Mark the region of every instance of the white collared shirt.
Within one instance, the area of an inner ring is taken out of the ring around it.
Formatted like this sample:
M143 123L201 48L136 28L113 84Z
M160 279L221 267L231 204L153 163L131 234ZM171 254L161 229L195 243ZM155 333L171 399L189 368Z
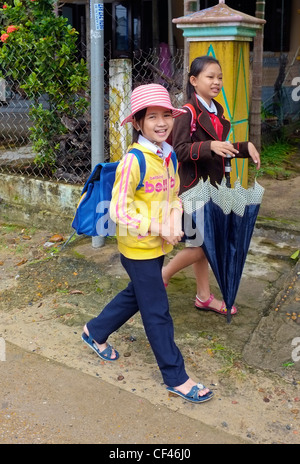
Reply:
M139 134L138 143L146 148L163 159L167 158L172 150L172 148L166 141L162 142L162 146L160 147L153 143L143 136Z
M198 99L206 109L208 112L213 113L216 115L217 115L217 110L216 106L213 101L212 99L211 102L210 107L207 103L203 98L198 95L197 96Z

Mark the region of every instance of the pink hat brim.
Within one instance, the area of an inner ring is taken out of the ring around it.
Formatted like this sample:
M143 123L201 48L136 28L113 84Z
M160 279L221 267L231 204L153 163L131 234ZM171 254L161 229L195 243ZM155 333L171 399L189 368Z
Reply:
M173 118L176 118L188 111L181 109L177 109L173 107L170 107L162 106L162 108L165 108L172 111L172 114ZM134 116L136 113L137 112L133 113L132 113L128 116L121 122L121 126L129 122L133 122L134 120ZM145 108L140 108L139 111L142 109L149 107L147 106L143 107ZM160 106L158 105L153 105L156 106Z
M175 118L186 112L186 110L174 108L170 99L169 93L165 87L160 84L151 83L153 84L146 84L138 86L132 91L131 100L131 114L124 119L121 123L121 126L129 122L133 122L135 113L136 114L141 110L150 107L155 107L157 106L172 111L173 118Z

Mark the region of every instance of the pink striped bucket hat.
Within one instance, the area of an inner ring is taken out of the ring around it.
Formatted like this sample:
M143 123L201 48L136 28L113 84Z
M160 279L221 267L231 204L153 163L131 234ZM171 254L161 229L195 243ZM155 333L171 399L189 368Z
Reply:
M148 84L144 85L141 85L135 88L132 93L131 98L131 114L127 117L121 122L121 126L129 122L133 122L134 116L137 112L150 106L156 106L165 108L171 110L174 118L175 118L186 112L186 110L174 108L171 102L170 98L169 93L166 88L159 84Z

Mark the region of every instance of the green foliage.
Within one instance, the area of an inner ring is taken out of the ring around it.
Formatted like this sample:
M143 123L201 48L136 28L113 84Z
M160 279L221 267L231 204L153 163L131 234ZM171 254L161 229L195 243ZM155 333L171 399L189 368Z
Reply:
M297 146L291 143L284 138L277 140L270 144L263 146L261 152L261 168L258 173L255 168L255 176L260 177L265 175L266 176L274 178L287 178L291 176L291 172L288 168L290 158L297 150ZM249 165L249 172L254 173L254 169L250 162Z
M88 70L84 60L78 60L76 41L78 33L68 23L68 19L54 14L54 0L11 0L4 3L0 11L0 15L2 27L1 35L0 60L1 65L0 72L2 77L14 83L18 90L33 102L29 113L34 123L31 129L31 137L34 149L37 154L37 161L42 164L54 164L58 137L67 131L62 122L63 117L77 118L83 115L88 105L85 95L88 88ZM41 105L41 97L46 101L46 105Z

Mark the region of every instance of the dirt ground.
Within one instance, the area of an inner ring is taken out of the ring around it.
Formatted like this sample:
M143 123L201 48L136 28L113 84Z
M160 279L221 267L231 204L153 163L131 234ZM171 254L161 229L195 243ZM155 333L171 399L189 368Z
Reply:
M112 241L99 250L92 249L89 239L78 238L60 252L60 231L37 230L33 227L10 225L0 221L0 335L7 343L8 362L1 362L0 443L85 443L89 442L114 443L180 443L277 443L300 444L300 378L288 369L276 372L247 365L243 359L242 348L259 322L254 317L244 324L242 296L240 318L229 329L219 315L209 314L199 315L193 310L194 278L188 271L170 286L170 303L173 308L177 341L184 355L189 373L210 387L216 393L213 400L200 406L187 403L179 398L168 397L138 316L132 319L112 337L111 341L122 355L120 362L104 364L79 340L83 324L99 312L101 308L119 289L123 288L127 278L120 264L116 244ZM265 179L259 181L266 189L260 215L268 224L280 223L280 228L299 231L300 177L296 175L290 179L281 181ZM93 435L90 434L86 409L79 407L82 397L92 398L93 392L97 401L97 412L102 418L93 421ZM38 369L32 364L31 381L27 380L22 384L28 370L17 370L13 363L19 360L23 368L36 353L39 362L49 360L49 369L41 366L42 378L38 378ZM76 382L76 389L59 393L59 385L65 382ZM129 422L136 425L135 433L129 435L123 427L127 415ZM258 280L249 282L258 292L271 284ZM293 272L291 264L282 257L283 275ZM104 404L101 398L109 398L112 394L115 400ZM293 301L300 302L300 295L296 293ZM57 363L58 372L54 373L52 363ZM269 297L274 299L278 291L278 287ZM58 388L50 390L52 380ZM30 403L21 402L22 394ZM284 277L275 281L281 286ZM35 392L29 401L28 391ZM107 433L101 433L104 423ZM289 321L300 332L299 326Z

